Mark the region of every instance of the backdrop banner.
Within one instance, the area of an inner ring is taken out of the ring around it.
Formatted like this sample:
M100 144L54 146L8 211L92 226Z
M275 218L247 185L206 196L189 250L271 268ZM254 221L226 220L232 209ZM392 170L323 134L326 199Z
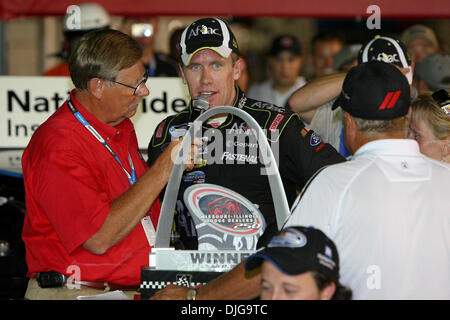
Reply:
M43 122L64 103L73 87L70 77L48 77L0 76L0 149L22 149L26 147L33 133L37 128ZM135 116L130 119L134 124L138 138L139 148L145 151L158 123L168 116L183 110L189 103L189 94L187 88L182 82L181 78L149 78L147 85L150 91L149 96L145 97L140 105Z
M338 1L332 0L311 1L307 0L285 0L281 2L270 0L246 0L244 6L241 0L216 1L210 1L207 6L202 1L191 1L188 6L183 5L177 0L130 0L126 1L120 0L95 0L111 14L125 16L209 16L276 17L346 18L365 17L369 15L366 10L370 5L377 5L381 10L383 17L410 18L426 18L449 17L450 7L447 0L375 0L342 0ZM28 16L65 15L68 6L86 2L86 0L22 0L18 1L6 0L0 0L0 20L5 20Z

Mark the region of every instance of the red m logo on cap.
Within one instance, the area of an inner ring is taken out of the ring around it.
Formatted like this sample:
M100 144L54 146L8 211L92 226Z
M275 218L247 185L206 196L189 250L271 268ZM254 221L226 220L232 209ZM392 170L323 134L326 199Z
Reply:
M382 103L379 107L378 109L380 110L393 108L399 97L401 93L400 89L399 91L388 92L385 97Z

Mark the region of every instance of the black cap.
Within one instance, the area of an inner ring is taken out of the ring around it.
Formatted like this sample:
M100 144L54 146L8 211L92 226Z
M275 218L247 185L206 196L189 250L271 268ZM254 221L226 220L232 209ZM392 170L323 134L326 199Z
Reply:
M239 54L239 51L236 39L234 35L227 25L222 20L215 18L204 18L196 21L186 27L182 34L180 42L181 54L181 59L184 65L188 66L192 57L196 52L205 49L209 49L213 50L223 57L227 59L232 52Z
M333 241L326 236L321 230L312 227L292 226L284 229L278 234L272 238L266 247L251 256L245 261L245 270L252 270L260 266L265 259L273 264L282 272L289 275L296 275L311 271L318 271L327 275L336 282L339 280L339 258L337 249Z
M392 37L383 36L377 35L371 40L362 46L359 52L358 57L358 62L359 64L373 60L376 60L394 64L398 66L403 68L407 68L411 66L411 61L408 54L406 46L400 41Z
M410 93L410 88L405 76L393 65L376 60L361 64L351 69L346 76L343 85L341 93L333 105L332 110L340 107L351 115L358 118L370 120L391 120L406 115L411 104Z
M301 54L301 46L299 42L295 36L291 35L280 35L273 40L271 48L269 52L270 56L275 56L279 54L280 52L284 51L288 51L292 52L295 56L300 56Z
M404 76L406 76L410 85L412 83L413 75L413 71L411 67L411 61L405 45L400 41L392 37L383 36L377 35L361 47L358 56L358 64L364 63L369 61L376 60L396 65L402 68L410 68L409 72Z

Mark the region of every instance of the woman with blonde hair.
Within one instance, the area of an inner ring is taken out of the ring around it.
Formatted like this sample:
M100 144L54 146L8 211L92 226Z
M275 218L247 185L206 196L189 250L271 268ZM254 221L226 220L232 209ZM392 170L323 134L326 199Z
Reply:
M425 155L440 161L450 163L450 95L446 90L442 89L432 93L428 93L421 95L412 102L412 117L408 137L414 139L419 143L420 151Z

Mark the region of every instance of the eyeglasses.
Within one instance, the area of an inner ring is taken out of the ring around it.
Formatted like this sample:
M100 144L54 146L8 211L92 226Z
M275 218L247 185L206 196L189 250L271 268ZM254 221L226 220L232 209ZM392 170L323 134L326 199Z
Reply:
M447 115L450 116L450 96L448 92L444 89L442 89L435 91L432 95L432 97L434 100Z
M133 95L137 96L139 91L141 88L143 84L145 84L149 77L148 70L149 69L145 68L144 74L142 79L138 84L136 87L120 82L113 80L108 80L110 81L127 87L130 88L134 89Z

